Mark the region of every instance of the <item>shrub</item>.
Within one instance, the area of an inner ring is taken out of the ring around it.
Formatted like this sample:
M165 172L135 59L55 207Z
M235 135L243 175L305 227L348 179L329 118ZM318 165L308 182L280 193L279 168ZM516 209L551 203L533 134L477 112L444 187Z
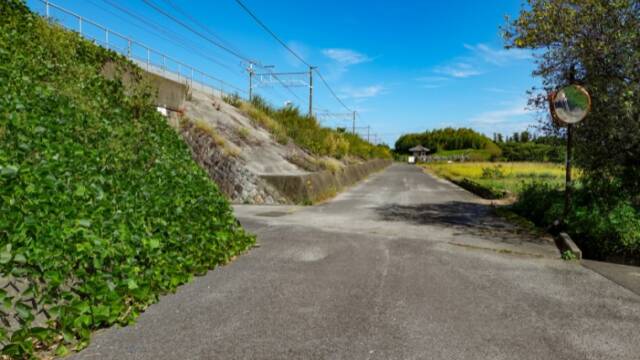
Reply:
M617 258L630 263L640 263L640 213L630 202L622 197L615 197L603 199L596 196L600 191L588 186L584 186L575 190L572 209L565 221L566 230L583 251L586 257L596 259L606 259ZM529 219L540 226L547 227L562 216L564 207L564 192L554 189L548 184L538 182L526 185L512 208L518 214Z
M496 165L498 166L490 167L485 167L482 169L482 173L481 178L484 179L499 179L504 178L505 175L501 165Z

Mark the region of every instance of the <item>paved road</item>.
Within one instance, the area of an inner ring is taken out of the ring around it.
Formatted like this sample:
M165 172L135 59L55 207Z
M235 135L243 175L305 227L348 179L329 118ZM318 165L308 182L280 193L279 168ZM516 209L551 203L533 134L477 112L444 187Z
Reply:
M134 326L104 330L95 336L90 347L79 354L78 359L490 359L639 359L640 296L573 262L561 261L551 241L530 236L497 218L472 195L444 181L432 177L409 165L395 165L322 205L311 207L237 206L236 211L243 224L258 235L260 246L227 265L193 281L148 309Z

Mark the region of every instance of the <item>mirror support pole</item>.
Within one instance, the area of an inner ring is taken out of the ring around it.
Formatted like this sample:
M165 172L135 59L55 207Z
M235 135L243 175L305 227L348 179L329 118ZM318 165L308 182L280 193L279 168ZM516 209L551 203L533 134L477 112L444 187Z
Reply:
M572 160L572 139L573 135L572 132L573 125L568 123L567 128L567 140L566 163L566 175L565 192L564 215L565 221L571 208L571 200L573 183L572 182L572 172L571 174L572 166L571 162Z

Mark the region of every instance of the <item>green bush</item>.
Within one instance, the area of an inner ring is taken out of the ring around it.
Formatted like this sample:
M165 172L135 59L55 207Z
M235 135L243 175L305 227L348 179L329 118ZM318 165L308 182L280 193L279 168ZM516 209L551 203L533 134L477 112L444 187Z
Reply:
M126 89L119 80L107 80L100 73L106 61L111 61L140 80L139 70L126 60L32 14L20 0L0 0L0 212L0 276L24 287L20 291L0 290L0 322L19 320L17 328L0 327L0 347L3 355L16 358L28 357L38 349L56 347L57 354L64 354L70 345L80 349L87 344L92 330L114 324L128 324L161 294L174 291L177 286L231 258L249 247L254 241L237 223L227 202L207 176L191 159L190 151L155 109L149 89L133 85ZM46 323L36 324L33 320L46 314L49 318Z
M596 259L617 259L631 263L640 263L640 212L627 200L622 197L613 196L606 199L601 199L593 195L601 192L588 185L577 189L574 194L572 210L565 220L566 224L566 230L583 251L586 257ZM520 215L531 220L539 226L548 227L556 220L562 217L564 206L564 194L546 183L530 183L524 187L512 209Z
M484 179L500 179L505 177L504 171L503 170L502 165L499 165L491 167L486 167L482 169L482 173L481 178Z

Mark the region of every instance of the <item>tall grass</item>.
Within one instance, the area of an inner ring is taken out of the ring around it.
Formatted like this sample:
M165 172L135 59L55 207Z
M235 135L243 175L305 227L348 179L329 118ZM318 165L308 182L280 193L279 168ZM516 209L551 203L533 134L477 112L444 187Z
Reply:
M230 104L234 105L247 114L255 124L261 126L269 131L279 143L285 143L290 139L299 146L318 156L327 156L339 159L347 157L356 157L364 160L376 158L391 158L391 153L387 146L374 145L366 141L357 135L340 132L330 128L322 127L315 118L301 114L298 108L289 106L281 108L275 108L260 97L256 96L249 102L242 102L231 101Z

